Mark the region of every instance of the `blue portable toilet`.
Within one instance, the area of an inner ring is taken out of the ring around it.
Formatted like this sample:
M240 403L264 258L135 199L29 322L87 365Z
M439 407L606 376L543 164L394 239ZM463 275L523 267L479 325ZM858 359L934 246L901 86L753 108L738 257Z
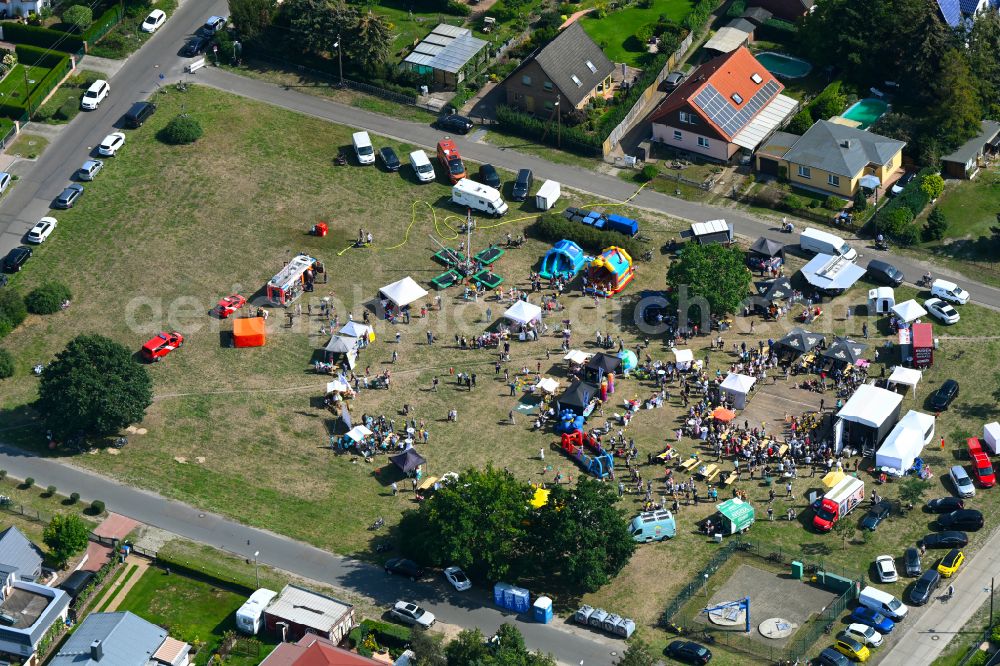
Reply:
M545 596L542 596L537 599L533 605L534 621L545 624L551 622L553 615L553 605L551 599Z
M507 607L519 613L528 612L531 606L530 599L530 593L527 589L515 587L511 587L512 597L512 604Z
M494 585L494 603L501 607L506 607L505 602L505 594L511 589L511 585L499 582Z

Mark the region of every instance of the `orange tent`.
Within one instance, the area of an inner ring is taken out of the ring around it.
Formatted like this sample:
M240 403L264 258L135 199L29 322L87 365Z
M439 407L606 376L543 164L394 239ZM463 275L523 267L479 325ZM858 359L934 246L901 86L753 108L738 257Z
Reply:
M235 347L255 347L264 346L266 339L266 327L264 318L260 317L253 318L243 318L235 319L233 323L233 338Z
M736 417L736 413L734 411L721 407L717 407L712 413L712 417L717 420L723 422L730 422Z

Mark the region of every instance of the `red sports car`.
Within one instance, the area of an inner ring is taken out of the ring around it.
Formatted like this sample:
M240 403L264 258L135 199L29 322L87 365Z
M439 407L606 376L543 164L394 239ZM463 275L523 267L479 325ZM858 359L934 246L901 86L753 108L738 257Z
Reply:
M243 307L246 303L246 298L238 294L235 294L221 298L216 307L216 312L221 319L227 318L237 310Z
M151 362L158 361L174 350L182 346L184 341L183 336L177 332L161 332L144 344L141 350L141 354L144 360Z

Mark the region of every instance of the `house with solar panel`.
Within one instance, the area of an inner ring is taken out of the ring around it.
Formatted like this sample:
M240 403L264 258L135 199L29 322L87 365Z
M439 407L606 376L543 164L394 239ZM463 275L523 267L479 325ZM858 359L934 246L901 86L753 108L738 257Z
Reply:
M435 27L429 35L420 41L404 59L401 65L404 69L432 77L433 85L447 89L455 89L457 85L472 77L486 66L488 58L488 42L475 37L469 29L442 23Z
M763 66L758 62L746 47L741 46L733 51L709 60L697 68L686 81L665 99L650 117L653 139L667 146L697 154L721 162L728 162L741 151L750 154L763 142L787 123L798 109L798 101L782 94L784 86Z
M949 26L955 28L960 26L965 21L973 21L978 14L992 7L1000 8L1000 0L936 0L943 19Z
M574 22L561 31L558 36L545 46L526 57L519 67L500 83L507 105L527 113L543 116L551 116L558 100L563 114L576 109L581 109L595 96L611 89L615 67L602 50L586 33L578 22Z
M751 0L746 4L752 8L757 7L762 8L770 12L773 17L793 23L812 11L815 4L815 0Z

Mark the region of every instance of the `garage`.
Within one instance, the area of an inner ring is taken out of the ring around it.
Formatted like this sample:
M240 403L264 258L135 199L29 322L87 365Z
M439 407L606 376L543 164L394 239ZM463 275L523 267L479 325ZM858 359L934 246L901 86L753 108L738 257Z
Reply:
M758 157L758 171L763 174L774 176L778 176L779 172L778 169L779 165L777 160L763 157Z

